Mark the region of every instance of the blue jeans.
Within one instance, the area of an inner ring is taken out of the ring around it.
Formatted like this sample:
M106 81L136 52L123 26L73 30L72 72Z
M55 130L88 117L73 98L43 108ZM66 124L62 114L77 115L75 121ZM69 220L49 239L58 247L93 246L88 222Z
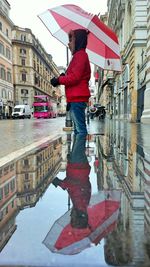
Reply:
M71 102L70 105L70 109L71 117L73 121L74 125L74 133L77 134L87 135L86 121L85 116L85 111L87 104L84 102Z
M70 155L70 162L73 163L88 163L88 160L86 154L86 135L83 135L77 134L74 139L72 149Z

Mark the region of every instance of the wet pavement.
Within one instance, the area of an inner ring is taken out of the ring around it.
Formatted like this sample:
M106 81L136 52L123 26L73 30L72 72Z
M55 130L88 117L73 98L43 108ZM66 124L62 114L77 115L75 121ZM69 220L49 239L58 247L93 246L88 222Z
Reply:
M63 134L63 127L65 124L65 118L49 119L40 119L38 120L33 118L29 120L28 119L22 120L24 119L16 120L0 120L0 137L1 135L0 144L0 158L1 158L13 152L32 144L36 142L43 141L41 140L45 138L49 139L58 134Z
M5 151L1 155L1 159L5 158L5 162L1 160L0 171L0 266L15 266L80 267L89 266L93 267L120 266L150 267L150 150L149 133L150 127L147 125L126 123L115 121L100 122L95 120L91 121L88 128L89 134L87 138L76 138L71 134L62 131L65 119L58 119L58 121L35 122L30 120L10 122L9 134L14 133L4 143ZM0 131L8 132L8 125L4 124ZM24 135L18 132L22 127ZM10 143L12 144L11 150L7 149ZM52 129L50 134L46 133ZM18 140L16 145L15 138Z

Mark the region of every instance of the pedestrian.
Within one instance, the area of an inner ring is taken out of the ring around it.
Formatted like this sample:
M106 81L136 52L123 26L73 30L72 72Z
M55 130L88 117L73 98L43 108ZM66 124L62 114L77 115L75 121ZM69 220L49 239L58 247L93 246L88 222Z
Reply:
M67 111L71 110L70 111L71 115L74 125L74 133L77 134L87 135L86 119L85 112L90 95L89 85L89 81L91 76L91 69L89 60L88 56L86 52L86 48L88 39L88 31L84 29L79 29L75 30L71 30L69 33L69 41L68 45L70 50L72 54L72 59L66 71L65 75L61 75L57 78L55 77L51 79L51 84L55 87L59 85L65 85L65 89L67 104Z

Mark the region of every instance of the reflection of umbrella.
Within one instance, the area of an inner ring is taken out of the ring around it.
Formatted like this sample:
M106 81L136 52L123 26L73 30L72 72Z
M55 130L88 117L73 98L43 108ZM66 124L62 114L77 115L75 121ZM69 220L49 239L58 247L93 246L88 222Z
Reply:
M71 30L85 28L83 29L88 29L90 33L88 37L87 53L88 53L90 61L94 64L104 69L112 70L121 71L120 58L120 54L119 50L118 39L115 33L102 22L97 15L93 15L85 11L79 7L74 5L62 5L57 7L50 9L43 13L39 15L39 17L54 37L67 46L68 44L68 32Z
M97 245L101 239L105 236L115 228L117 222L120 204L121 190L113 190L111 191L102 191L97 194L92 196L91 199L90 204L87 209L88 213L88 221L89 227L80 229L73 228L70 223L70 217L71 211L67 212L56 221L53 225L43 242L52 252L69 255L76 254L80 252L84 249L91 246L92 243Z

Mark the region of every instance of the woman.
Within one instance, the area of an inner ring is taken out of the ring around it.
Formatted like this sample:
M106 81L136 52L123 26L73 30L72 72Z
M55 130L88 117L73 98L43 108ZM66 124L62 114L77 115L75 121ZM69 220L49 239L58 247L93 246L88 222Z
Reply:
M57 78L51 79L51 84L55 87L61 84L65 86L65 90L67 102L67 109L70 110L72 119L74 124L74 133L77 134L87 135L86 121L85 116L85 110L90 96L89 83L91 72L90 64L88 56L85 50L87 45L87 41L88 33L85 29L78 29L76 30L71 30L69 33L69 41L68 45L71 52L73 56L65 75L61 75Z

